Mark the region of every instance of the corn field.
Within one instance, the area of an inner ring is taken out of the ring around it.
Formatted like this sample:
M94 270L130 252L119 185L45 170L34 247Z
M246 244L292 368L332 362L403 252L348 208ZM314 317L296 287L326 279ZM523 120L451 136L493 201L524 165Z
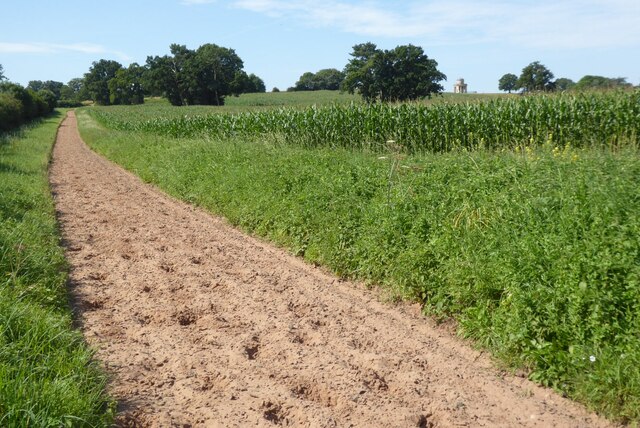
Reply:
M309 147L336 147L383 150L390 139L409 153L434 152L445 152L453 150L498 149L541 145L545 143L567 147L604 147L637 146L640 138L640 90L629 92L595 93L527 96L492 100L485 103L424 105L418 104L357 104L320 107L313 106L305 109L280 108L276 110L230 114L182 114L176 118L175 111L155 117L135 116L134 107L95 108L90 112L102 124L110 129L153 133L181 138L207 135L217 137L274 135L286 142Z

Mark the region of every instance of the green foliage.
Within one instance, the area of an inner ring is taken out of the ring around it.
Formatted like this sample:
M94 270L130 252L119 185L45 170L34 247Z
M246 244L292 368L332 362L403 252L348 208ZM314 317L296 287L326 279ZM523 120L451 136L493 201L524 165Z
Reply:
M56 100L60 98L62 89L64 85L62 82L53 81L49 80L50 81L30 81L27 86L27 89L30 89L36 92L38 92L42 90L46 90L51 91L54 95Z
M22 104L15 97L8 93L4 93L0 92L0 132L10 130L18 127L23 121Z
M25 426L51 427L72 426L109 426L112 416L110 401L104 395L105 380L79 332L73 330L71 314L67 300L66 265L58 236L53 204L48 187L47 170L49 155L61 117L59 113L44 122L13 135L0 136L0 426L12 427Z
M527 92L535 92L550 91L554 90L553 80L554 74L538 61L536 61L523 68L521 75L518 79L516 89L521 89Z
M496 110L493 103L478 105L478 116L487 122L492 114L503 112L502 127L519 128L518 115L528 112L529 130L538 127L539 110L547 109L568 122L543 141L510 140L505 130L501 146L457 146L444 153L403 154L403 133L396 142L375 146L377 154L336 144L343 127L333 135L313 127L326 119L318 110L308 109L303 116L273 116L293 128L311 127L309 133L324 132L322 144L304 145L294 137L284 144L278 133L245 134L231 140L224 134L188 132L186 127L200 122L183 122L180 133L206 137L177 139L161 135L167 128L153 135L128 131L106 131L96 126L82 126L90 120L84 112L81 117L82 135L95 149L176 196L225 216L235 225L268 238L315 263L325 264L338 274L392 287L398 294L421 301L430 315L456 318L461 331L514 367L525 367L533 380L553 387L618 420L640 422L640 260L640 166L637 126L623 116L638 117L638 100L620 92L614 96L524 98L515 103L499 104L506 110ZM619 117L626 125L602 141L592 140L590 124L568 113L574 108L602 118ZM384 109L372 124L349 119L350 109L332 110L332 126L346 120L351 127L385 126ZM443 140L449 139L464 122L452 122L437 131ZM397 112L416 108L412 105L393 110L396 123L421 124ZM481 138L490 141L495 128L477 128ZM561 145L555 138L564 132L570 137ZM632 137L633 143L624 148L616 143ZM118 128L136 130L136 119L132 116L130 125ZM590 129L580 134L570 122ZM463 111L468 122L473 120L472 109Z
M26 89L16 83L4 82L0 84L0 131L9 131L21 125L38 117L46 115L52 111L55 104L55 95L47 90L42 90L37 93L30 89Z
M242 71L243 62L233 49L224 48L214 44L204 44L194 51L188 49L183 45L172 44L170 48L172 56L154 57L147 57L147 70L146 80L150 90L157 92L161 91L173 105L192 105L196 104L213 105L223 105L227 95L239 95L246 87L248 76Z
M507 73L500 78L499 83L498 89L502 91L508 91L509 93L517 88L517 84L518 78L515 74Z
M307 72L302 75L291 90L296 91L306 91L329 90L339 90L344 78L344 73L336 69L324 69L315 73Z
M606 147L637 144L640 137L640 91L620 93L540 96L497 98L484 103L453 104L449 103L388 105L376 104L333 105L300 109L284 109L245 112L232 115L216 114L200 110L180 110L173 114L138 115L143 109L95 109L91 111L95 118L112 129L147 132L178 137L202 135L225 138L235 136L275 135L283 141L308 147L324 146L367 149L377 151L383 150L388 140L396 140L405 152L443 152L459 149L473 150L477 148L499 149L541 145L549 141L559 146L586 147Z
M555 90L560 91L564 91L572 89L576 84L574 81L568 78L559 78L554 82L555 88Z
M96 103L100 105L110 105L111 101L109 86L109 81L115 78L118 71L122 69L122 65L114 60L102 60L94 62L88 73L85 74L84 80L84 84L91 99Z
M4 74L4 69L1 63L0 65L0 82L3 82L1 81L6 80L6 78Z
M441 93L444 89L438 82L447 79L445 75L438 70L436 61L428 58L421 47L410 45L399 46L392 50L381 50L373 43L354 45L351 59L344 70L345 77L342 84L342 90L352 93L359 92L365 101L370 102L378 100L385 102L415 100Z
M46 104L47 108L47 113L53 111L57 104L58 99L54 92L50 90L46 89L42 89L37 92L37 96Z
M629 88L632 86L630 83L626 82L626 78L619 77L617 78L609 78L601 76L587 75L579 80L575 85L574 89L579 90L608 89Z
M108 81L108 85L110 100L110 104L119 105L140 104L144 103L144 94L142 86L142 77L145 69L136 63L132 63L128 68L122 68L118 70L113 78Z
M259 77L253 73L248 75L242 70L239 74L240 78L240 82L236 82L237 90L238 94L243 93L266 93L266 87L263 80ZM235 79L238 80L238 78Z

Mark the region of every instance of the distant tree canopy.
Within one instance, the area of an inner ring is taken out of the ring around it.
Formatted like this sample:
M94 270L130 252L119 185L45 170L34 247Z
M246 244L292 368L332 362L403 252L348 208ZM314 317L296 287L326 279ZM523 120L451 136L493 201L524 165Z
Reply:
M339 90L344 78L344 73L334 68L330 68L328 69L323 69L317 72L318 73L307 72L302 75L291 90L294 91L304 91L327 90Z
M63 107L73 107L81 105L81 102L90 98L84 82L85 82L83 78L73 78L65 85L63 85L60 91L60 98L58 101L58 106Z
M576 83L572 80L568 78L557 78L555 82L555 89L559 91L564 91L572 89L575 85Z
M144 103L144 93L142 84L142 80L145 69L136 63L132 63L128 68L121 68L116 71L115 76L108 81L109 95L109 100L110 104L140 104Z
M243 93L262 93L266 92L266 86L264 82L261 78L256 75L252 73L248 75L248 84L244 88Z
M109 87L109 81L116 77L117 72L122 69L122 65L115 61L103 59L93 63L88 73L85 74L85 85L88 93L92 100L98 104L103 105L111 105L111 99Z
M161 91L173 105L190 105L194 104L223 105L225 97L229 95L238 95L245 90L250 79L243 70L243 62L234 50L211 44L202 45L196 50L189 50L183 45L174 44L170 46L171 56L166 56L147 57L147 64L148 74L146 80L150 86L151 91Z
M37 92L41 90L48 90L54 93L56 99L60 98L61 89L64 85L62 82L52 81L51 80L43 82L44 81L35 80L28 83L27 88Z
M4 70L2 64L0 64L0 82L3 82L1 81L6 80L6 78L4 74Z
M538 61L536 61L531 63L522 69L522 73L518 79L516 89L521 89L526 92L546 91L553 90L554 86L553 82L554 74L542 64Z
M614 78L609 78L601 76L587 75L583 77L575 84L574 89L578 90L593 89L604 89L627 88L632 86L632 84L627 82L625 78L620 77Z
M511 73L507 73L500 78L498 88L502 91L508 91L509 93L517 88L518 76Z
M586 75L580 79L577 83L568 78L559 78L554 81L554 74L543 65L536 61L523 68L522 73L519 78L514 75L509 73L504 75L500 78L498 88L503 91L520 90L524 92L545 91L589 90L600 90L630 88L634 86L623 77L610 78L601 76L590 75Z
M351 54L352 58L344 69L345 77L340 89L352 93L359 92L365 101L372 102L379 100L383 102L413 100L441 93L444 89L439 83L447 77L437 69L437 62L427 57L422 48L412 45L403 45L391 50L379 50L375 44L369 42L362 44L355 45Z
M89 98L100 105L119 104L143 104L145 95L164 96L174 105L191 105L196 104L223 105L226 96L246 93L266 91L264 81L254 74L247 74L243 69L243 62L234 50L211 44L204 44L194 51L183 45L171 44L170 55L158 56L148 56L144 66L134 63L125 69L119 62L103 59L94 63L83 79L74 79L59 89L65 105Z

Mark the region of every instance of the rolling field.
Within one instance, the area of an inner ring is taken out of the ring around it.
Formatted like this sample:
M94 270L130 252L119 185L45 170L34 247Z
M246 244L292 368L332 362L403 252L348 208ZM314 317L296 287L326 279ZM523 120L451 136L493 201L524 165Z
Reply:
M569 396L615 420L640 422L640 236L640 92L499 98L485 103L382 106L345 103L293 108L230 105L220 110L196 107L172 109L159 103L147 106L82 109L78 114L83 138L91 147L169 193L228 218L232 224L276 242L313 263L325 265L339 275L385 286L400 297L421 301L425 312L438 318L455 320L460 333L491 352L507 367L524 369L530 378Z

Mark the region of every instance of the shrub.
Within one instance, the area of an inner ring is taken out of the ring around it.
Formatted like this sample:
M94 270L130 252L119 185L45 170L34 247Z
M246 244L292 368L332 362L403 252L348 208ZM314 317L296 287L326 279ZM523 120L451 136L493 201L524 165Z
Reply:
M9 94L5 93L0 93L0 131L8 131L19 126L22 122L22 105L18 100Z

